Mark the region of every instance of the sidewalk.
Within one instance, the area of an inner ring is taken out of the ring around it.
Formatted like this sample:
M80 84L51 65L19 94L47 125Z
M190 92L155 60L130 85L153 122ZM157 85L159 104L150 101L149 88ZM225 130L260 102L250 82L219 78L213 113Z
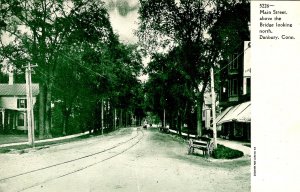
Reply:
M28 138L26 134L22 135L0 135L0 148L5 147L16 146L20 145L24 145L28 144ZM62 137L59 137L55 138L40 140L36 140L35 143L44 143L48 142L57 141L74 138L89 134L89 131L86 132Z
M250 144L249 142L236 141L230 140L226 140L221 138L217 138L217 143L223 145L227 147L241 151L244 153L244 156L251 156L251 147L245 146L245 144L251 145ZM178 134L177 133L175 130L171 130L170 128L170 132L174 134ZM182 133L183 136L187 136L187 134L186 133ZM196 136L194 135L190 135L190 137L194 138Z
M217 143L233 149L235 149L243 152L245 156L251 156L251 147L245 146L245 144L250 144L246 142L235 141L222 139L223 138L217 138Z

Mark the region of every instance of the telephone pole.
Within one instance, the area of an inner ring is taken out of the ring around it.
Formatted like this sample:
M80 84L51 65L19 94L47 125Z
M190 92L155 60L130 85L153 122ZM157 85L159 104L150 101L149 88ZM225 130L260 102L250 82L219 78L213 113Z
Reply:
M32 82L31 77L32 67L36 67L29 64L23 68L25 68L26 90L27 102L27 119L28 137L28 141L30 146L34 147L35 145L34 140L35 142L34 129L34 117L33 108L32 89Z
M213 135L214 145L214 149L218 148L217 147L217 138L216 121L216 114L215 103L215 99L214 82L214 73L213 68L212 66L210 70L211 76L211 91L212 105L212 109L213 125Z
M101 99L101 135L103 135L104 123L104 101L105 100Z
M166 128L165 115L165 108L163 111L163 128Z

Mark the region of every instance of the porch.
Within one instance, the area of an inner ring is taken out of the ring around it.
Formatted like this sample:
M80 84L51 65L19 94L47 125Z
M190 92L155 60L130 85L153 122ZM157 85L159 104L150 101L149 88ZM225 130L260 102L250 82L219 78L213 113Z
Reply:
M0 135L5 134L18 134L27 133L27 125L26 110L19 110L7 109L1 108L0 111Z

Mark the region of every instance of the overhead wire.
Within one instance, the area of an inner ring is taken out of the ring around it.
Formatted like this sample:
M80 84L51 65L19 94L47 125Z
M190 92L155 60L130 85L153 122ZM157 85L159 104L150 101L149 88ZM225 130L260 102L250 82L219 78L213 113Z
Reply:
M218 70L219 71L214 72L214 74L217 74L218 73L229 66L230 65L235 61L242 55L250 48L249 44L247 48L243 50L244 51L240 53L234 58L233 59L233 60Z
M62 93L65 93L66 91L54 84L53 86L52 84L52 88L53 88L58 91ZM84 99L86 101L90 101L91 99L90 97L82 95L77 95L77 97L81 98L79 99ZM37 67L37 69L41 75L42 75L46 78L48 78L48 75L43 72L39 69ZM51 76L51 78L54 78L54 76Z
M79 62L65 54L62 54L62 56L69 60L73 61L74 62L80 66L88 71L88 72L101 77L104 78L105 78L105 76L87 66L86 66L83 64ZM77 95L78 98L83 99L86 101L91 101L91 98L89 96L81 95ZM49 78L49 75L45 73L40 69L37 66L36 70L42 75L46 78ZM52 89L53 88L58 91L62 93L65 93L66 91L59 87L55 85L52 85ZM54 75L51 75L50 78L55 78Z

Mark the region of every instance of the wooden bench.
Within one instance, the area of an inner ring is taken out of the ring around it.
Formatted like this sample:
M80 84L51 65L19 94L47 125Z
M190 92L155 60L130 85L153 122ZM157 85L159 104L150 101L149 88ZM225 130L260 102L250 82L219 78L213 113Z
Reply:
M203 151L203 155L210 156L212 152L213 148L213 142L211 138L203 136L204 137L198 137L194 139L190 139L189 142L188 150L188 154L192 154L193 153L195 148Z
M161 127L160 126L159 131L166 133L169 133L170 132L169 128L165 127Z

